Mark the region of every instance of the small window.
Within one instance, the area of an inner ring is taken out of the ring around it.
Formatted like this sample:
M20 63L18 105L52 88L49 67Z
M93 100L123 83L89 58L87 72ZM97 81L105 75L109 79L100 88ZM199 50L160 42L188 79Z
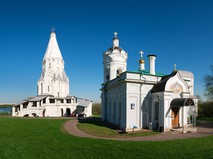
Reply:
M43 94L43 84L41 82L41 94Z
M55 99L49 99L50 103L55 103Z
M28 104L29 103L23 103L23 108L27 108Z
M37 107L37 102L35 101L33 101L32 107Z
M106 79L109 80L109 75L108 76L107 74Z
M71 103L71 99L67 99L67 101L66 99L67 103Z

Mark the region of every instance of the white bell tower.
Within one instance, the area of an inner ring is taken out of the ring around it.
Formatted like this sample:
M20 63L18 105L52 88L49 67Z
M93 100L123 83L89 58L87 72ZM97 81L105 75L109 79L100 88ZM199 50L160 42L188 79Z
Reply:
M117 36L118 34L116 31L114 34L114 38L112 40L113 46L110 48L105 52L104 51L103 57L104 75L104 83L105 83L115 78L121 74L121 73L126 71L127 65L127 54L123 49L119 47L119 40Z

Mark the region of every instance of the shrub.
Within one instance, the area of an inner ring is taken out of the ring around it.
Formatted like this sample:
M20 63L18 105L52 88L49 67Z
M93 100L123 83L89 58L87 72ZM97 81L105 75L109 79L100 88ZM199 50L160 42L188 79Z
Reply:
M198 115L200 116L213 117L213 101L207 101L205 102L200 102L198 105Z
M99 115L97 116L101 115L101 103L94 103L92 107L92 114L95 115Z

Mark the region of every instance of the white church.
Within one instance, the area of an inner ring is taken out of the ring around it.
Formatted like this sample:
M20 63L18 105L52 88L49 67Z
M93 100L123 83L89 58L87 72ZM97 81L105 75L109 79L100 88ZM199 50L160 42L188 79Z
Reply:
M92 101L79 98L69 95L69 79L66 74L64 68L64 61L58 45L56 37L56 33L52 30L46 52L43 59L42 66L42 72L37 84L37 96L33 97L30 97L19 104L13 107L12 112L12 116L25 117L29 116L30 117L52 117L71 116L82 115L87 117L92 115Z
M158 130L162 132L177 128L181 129L184 134L188 128L195 123L195 118L197 114L197 100L194 94L194 78L193 73L186 71L176 70L176 66L169 76L155 71L155 61L157 56L152 54L148 55L149 61L149 70L145 66L145 61L143 57L143 52L140 52L141 56L139 62L139 68L133 71L127 71L127 52L122 49L119 45L119 40L116 32L112 42L112 47L103 53L103 67L104 81L101 88L102 92L101 96L102 100L102 119L113 124L118 126L121 130L128 131L146 129Z

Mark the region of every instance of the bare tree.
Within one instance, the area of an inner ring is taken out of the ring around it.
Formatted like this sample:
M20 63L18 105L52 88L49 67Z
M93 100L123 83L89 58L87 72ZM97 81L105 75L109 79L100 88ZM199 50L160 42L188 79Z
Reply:
M205 88L205 95L211 102L213 99L213 65L210 66L211 74L209 75L204 76Z

